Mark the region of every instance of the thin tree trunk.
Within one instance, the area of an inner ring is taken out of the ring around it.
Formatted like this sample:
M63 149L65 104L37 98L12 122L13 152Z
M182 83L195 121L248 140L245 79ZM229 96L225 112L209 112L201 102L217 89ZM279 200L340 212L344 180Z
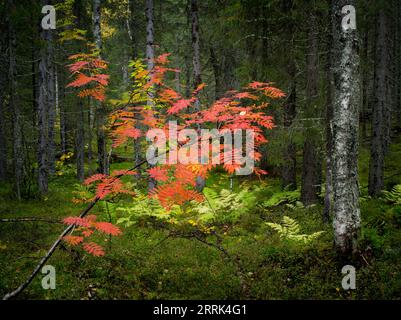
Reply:
M47 193L48 189L48 165L47 161L48 147L48 132L47 128L48 122L47 118L48 110L48 98L47 100L48 87L47 74L48 70L47 55L45 46L47 43L49 31L44 30L42 29L40 34L43 45L40 51L39 76L39 87L38 108L37 112L39 136L38 137L37 159L38 165L38 187L41 194Z
M146 17L146 50L147 70L151 73L154 67L154 9L154 5L153 0L146 0L146 13L145 11ZM147 103L148 107L153 108L154 106L154 98L153 87L149 90ZM153 190L156 186L156 180L152 178L149 178L148 185L148 189L149 191ZM137 163L140 159L138 152L137 149L135 162ZM137 143L137 147L139 148L139 143Z
M306 130L306 134L303 151L303 166L302 175L301 196L301 200L305 205L309 205L317 203L321 187L321 158L319 150L319 138L318 130L313 127L317 126L315 121L307 121L306 124L308 127ZM306 100L307 104L306 109L306 118L316 118L316 115L319 113L317 95L318 97L318 79L319 75L318 70L318 33L315 13L312 11L310 14L310 28L308 34L308 40L309 52L307 56L307 85Z
M200 46L199 23L199 15L198 0L191 0L191 4L192 38L193 62L193 88L196 89L202 83L201 74ZM196 177L196 187L198 191L202 191L204 188L206 183L205 179L200 176ZM201 107L199 99L194 102L195 111L200 111ZM198 129L199 133L201 129L199 125Z
M401 132L401 85L400 87L401 81L401 9L399 5L398 1L394 1L395 3L396 13L395 30L396 28L395 35L395 50L396 68L395 73L396 71L395 82L395 115L396 123L395 128L398 133Z
M66 154L67 152L67 144L66 123L66 118L65 97L65 88L64 83L61 78L62 77L58 77L58 81L60 82L61 93L59 96L59 102L60 122L60 137L62 154ZM60 75L62 74L61 72Z
M288 190L293 190L297 189L296 160L296 146L292 138L291 127L296 116L297 88L296 75L297 72L296 63L294 52L295 51L294 46L293 36L295 24L292 18L286 24L286 33L290 36L288 37L289 45L289 59L287 62L287 71L290 83L289 93L284 107L283 123L284 129L288 134L286 136L288 141L283 148L283 159L284 161L281 170L282 188ZM283 14L289 17L292 15L293 5L293 0L286 0L282 2L282 10Z
M55 147L55 124L56 116L55 93L55 75L54 54L53 35L52 30L48 30L47 43L47 103L48 125L47 123L48 131L48 136L47 140L48 144L47 161L48 165L49 175L53 175L55 172L55 156L56 152Z
M372 119L372 133L371 152L369 178L369 194L372 196L378 196L384 188L384 163L386 140L386 133L387 101L386 87L387 83L387 62L388 48L386 39L388 23L386 14L382 8L378 14L377 21L375 61L374 94L374 101Z
M324 207L323 214L323 222L328 224L332 210L332 160L333 144L332 131L333 109L333 90L334 82L332 70L332 64L333 59L332 50L333 38L332 31L333 27L331 22L328 29L327 50L326 74L327 76L326 99L326 171ZM333 0L328 0L331 10L331 1ZM329 15L329 21L333 22L332 21Z
M5 103L4 98L6 94L7 78L7 70L5 70L5 66L7 66L6 49L5 36L7 35L4 33L0 35L0 181L5 181L7 177L7 152L6 129L6 107Z
M284 148L283 156L284 160L284 163L282 167L282 188L288 190L297 190L296 161L296 145L289 136L289 142ZM290 72L292 80L291 81L291 86L287 100L284 106L284 129L290 131L290 128L296 115L296 89L295 70L295 66L292 62L292 66Z
M22 193L23 175L24 157L22 135L22 122L23 116L20 107L19 101L17 101L17 90L18 86L17 81L17 70L16 55L17 41L12 19L9 15L7 21L9 36L9 72L10 94L10 109L12 110L13 132L13 153L14 175L14 187L17 199L21 200ZM11 15L15 14L15 9L16 11L14 0L8 0L8 11Z
M77 120L77 128L75 138L76 136L75 146L76 144L76 156L77 176L78 180L82 182L83 181L85 176L84 163L84 158L85 154L84 150L84 121L85 123L84 114L84 109L83 102L81 99L78 101Z
M338 252L346 257L357 250L357 239L360 227L359 191L358 178L358 123L360 96L360 78L359 69L358 40L357 31L353 29L345 30L342 26L343 17L342 10L344 6L349 5L355 6L355 0L333 0L333 58L337 60L333 61L334 89L333 114L333 207L334 219L333 223L335 244Z
M95 102L96 108L96 117L97 135L98 157L98 171L104 174L108 174L109 170L108 165L108 160L106 147L105 122L106 122L105 115L106 112L104 104L102 103ZM99 56L101 56L102 52L101 20L101 0L93 0L93 33L96 47L99 52Z
M87 122L88 122L87 138L88 140L88 156L87 154L88 160L88 167L89 167L88 171L88 175L92 175L93 173L92 163L93 157L93 149L92 145L93 141L93 136L92 131L94 128L94 111L93 100L89 98L89 109Z
M201 75L200 47L199 24L198 0L191 0L191 6L192 28L192 38L193 60L193 86L195 90L202 82ZM196 105L198 111L200 107L199 102Z
M210 48L210 59L212 66L214 75L215 83L215 100L216 100L220 99L222 95L221 70L221 65L220 65L218 60L214 49L212 45Z

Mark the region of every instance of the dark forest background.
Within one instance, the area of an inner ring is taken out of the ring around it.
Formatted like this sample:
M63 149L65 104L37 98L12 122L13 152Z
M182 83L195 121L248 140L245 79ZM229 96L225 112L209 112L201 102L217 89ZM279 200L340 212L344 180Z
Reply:
M82 204L72 204L71 199L84 189L80 184L88 177L98 172L107 173L110 168L126 168L133 163L140 163L144 156L144 144L133 144L118 153L112 148L107 125L107 115L131 88L132 61L170 53L171 66L182 71L168 81L181 94L188 97L200 83L207 83L200 100L206 105L222 97L226 91L240 88L252 81L271 82L286 93L285 98L271 105L270 114L274 116L276 128L268 133L269 144L262 150L263 156L260 166L270 173L260 181L255 177L240 178L212 175L205 186L215 185L215 201L220 204L228 196L220 193L226 189L241 195L242 199L221 208L223 213L236 212L219 226L223 241L207 245L195 237L172 232L153 220L141 218L127 228L124 238L112 241L110 257L99 261L72 248L64 247L52 258L60 273L60 291L42 291L38 280L22 295L26 298L87 298L89 291L96 298L256 298L260 299L279 298L400 298L401 292L401 186L401 38L401 6L399 1L265 0L77 0L53 1L2 0L0 4L0 218L0 292L5 293L19 284L57 236L60 228L57 224L44 221L77 214ZM358 156L347 161L358 169L356 190L361 208L361 226L355 264L359 269L358 291L341 291L341 274L333 247L333 176L341 173L333 169L334 142L333 120L340 116L337 102L339 51L332 19L337 3L354 4L357 15L357 33L354 53L360 60L357 76L353 79L357 134L345 149L357 146ZM77 98L75 89L66 87L72 78L67 69L69 55L87 50L89 43L94 43L102 58L109 63L110 82L105 103L99 104L91 98ZM283 216L288 216L307 233L326 231L317 244L300 246L283 242L264 222L281 223ZM115 223L132 205L104 202L97 212ZM42 5L55 5L57 15L57 29L47 33L40 27ZM147 182L133 181L146 195ZM144 213L148 204L141 207L135 203L135 212ZM248 195L243 196L244 182Z

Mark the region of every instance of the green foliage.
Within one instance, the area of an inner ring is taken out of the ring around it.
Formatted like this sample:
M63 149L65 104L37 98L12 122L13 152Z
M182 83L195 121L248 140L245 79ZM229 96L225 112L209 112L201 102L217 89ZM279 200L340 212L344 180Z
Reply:
M72 161L74 154L73 152L66 152L68 153L62 155L59 160L57 160L55 165L56 173L57 176L61 176L67 174L75 173L76 169Z
M401 203L401 185L395 185L391 191L383 191L383 195L386 201L388 202L396 205L400 205Z
M164 221L168 220L177 215L181 213L180 207L176 206L173 207L171 212L167 212L157 201L153 199L148 197L145 193L139 190L135 190L136 196L133 202L128 206L117 206L116 211L120 217L118 218L117 223L122 225L126 227L129 227L139 222L145 218L153 217L160 220Z
M297 190L293 191L289 191L277 192L272 195L270 199L267 200L262 203L262 207L267 208L277 207L278 206L285 203L290 204L294 204L298 207L302 207L302 205L299 201L300 197L300 190Z
M383 237L379 233L377 229L373 228L362 228L360 243L364 245L365 246L370 246L375 252L379 251L383 248L384 242L385 241Z
M301 234L299 224L293 219L287 216L283 216L283 224L269 223L265 223L274 230L278 232L280 238L294 243L298 243L309 244L318 238L324 231L316 232L308 235L306 234Z

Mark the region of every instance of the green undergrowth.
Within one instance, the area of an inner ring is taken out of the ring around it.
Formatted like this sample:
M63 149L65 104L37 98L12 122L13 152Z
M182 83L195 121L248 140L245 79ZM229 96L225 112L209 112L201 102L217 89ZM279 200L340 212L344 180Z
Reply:
M321 219L322 204L306 208L299 201L299 191L281 191L279 182L274 179L256 180L234 177L231 190L230 176L215 174L208 179L207 195L215 212L226 212L225 218L211 215L203 222L196 221L180 231L195 231L201 222L209 227L215 225L214 231L220 238L219 245L228 253L228 257L214 246L216 239L212 232L200 240L194 237L185 237L170 225L159 221L154 216L134 218L129 226L122 224L123 235L111 239L106 236L100 239L107 252L104 257L94 257L84 253L81 249L62 245L47 262L57 269L57 290L44 290L41 286L42 274L38 275L30 286L20 295L18 299L87 299L91 296L96 299L397 299L401 297L401 206L385 197L378 199L363 198L361 202L362 226L359 251L356 264L357 272L357 290L344 291L341 286L342 275L333 248L332 224L324 224ZM63 224L38 222L2 222L0 226L0 295L4 294L17 287L29 274L63 229ZM41 217L57 219L78 215L85 205L72 203L73 191L77 190L76 182L71 174L66 173L53 180L50 185L50 191L46 198L25 200L20 202L11 199L9 187L3 185L0 189L0 218ZM124 217L124 209L131 209L137 205L133 201L124 200L109 206L108 211L104 204L100 204L92 211L102 220L115 222ZM286 216L296 223L294 234L302 237L287 237L278 232ZM232 194L233 201L219 206L218 202ZM129 164L118 164L115 169L128 168ZM297 241L317 233L310 241ZM207 213L211 211L205 205L202 210L196 212ZM248 290L243 291L243 282Z

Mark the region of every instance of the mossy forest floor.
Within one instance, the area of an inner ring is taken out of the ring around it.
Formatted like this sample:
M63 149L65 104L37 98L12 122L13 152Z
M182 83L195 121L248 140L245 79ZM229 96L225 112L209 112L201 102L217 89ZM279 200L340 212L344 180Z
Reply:
M102 239L107 253L104 257L93 257L76 248L61 246L47 263L56 267L56 290L43 290L41 284L42 274L38 275L33 282L18 298L23 299L88 299L88 294L97 299L397 299L401 298L401 207L389 203L382 199L371 199L366 196L366 189L362 189L361 210L363 224L360 242L360 251L356 264L356 290L344 291L341 286L342 275L333 250L332 224L324 225L321 218L322 205L306 208L294 205L290 206L284 201L267 209L259 205L280 194L279 181L267 176L264 181L266 189L258 194L253 209L241 215L222 235L222 245L232 257L240 257L242 277L238 276L238 266L236 258L228 259L217 249L195 239L176 236L167 237L169 233L162 225L146 220L123 229L123 236ZM2 222L0 226L0 295L7 293L22 283L65 227L61 224L41 222ZM58 219L69 216L76 216L85 205L72 203L75 180L71 173L56 178L51 182L49 195L44 199L18 202L10 198L8 186L3 186L0 195L0 218L39 217ZM319 231L325 231L318 239L307 245L295 245L281 239L276 232L267 226L266 222L281 223L283 216L289 216L298 223L303 233L309 234ZM395 148L389 157L387 175L394 174L399 168L399 152ZM362 188L366 183L368 164L360 163ZM106 221L108 217L104 206L99 206L93 211ZM387 187L400 183L400 177L393 177ZM260 185L261 181L255 180L246 183ZM219 182L215 188L223 188Z

